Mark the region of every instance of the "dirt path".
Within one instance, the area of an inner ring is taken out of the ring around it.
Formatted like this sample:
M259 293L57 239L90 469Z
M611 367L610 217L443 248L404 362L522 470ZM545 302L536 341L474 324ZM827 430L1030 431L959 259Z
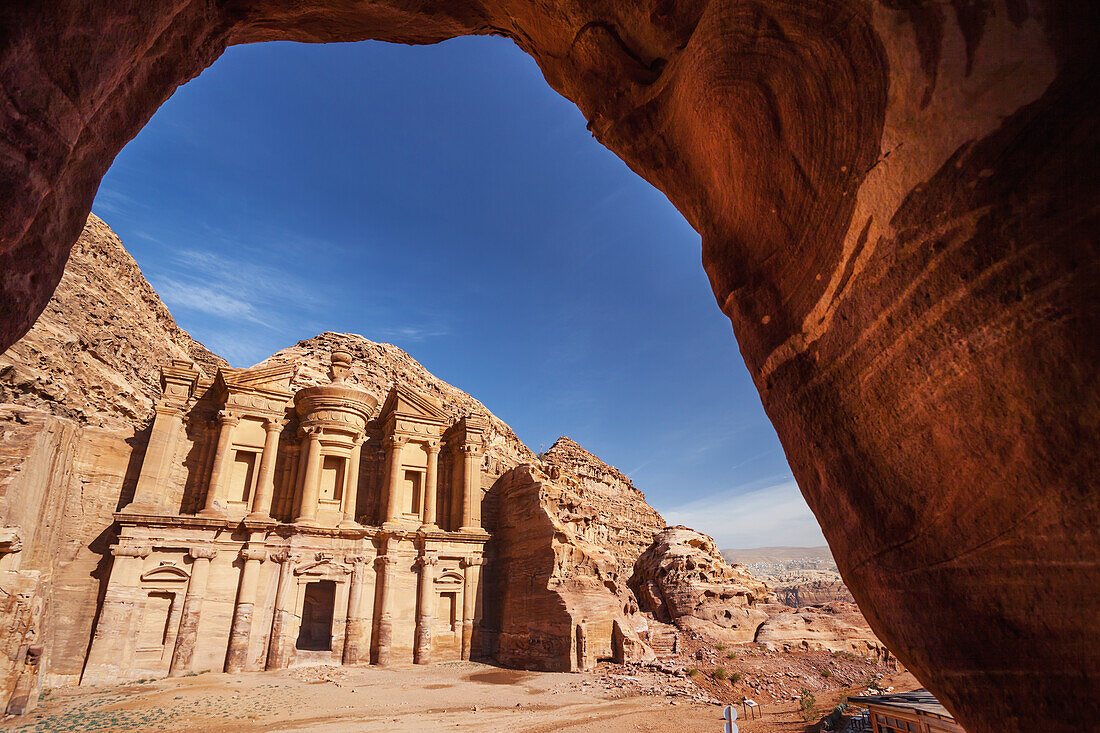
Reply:
M26 717L5 719L0 728L18 732L135 731L199 731L213 733L249 733L263 731L427 731L431 730L614 733L629 731L722 731L721 708L659 696L629 695L601 688L595 675L522 672L467 662L418 667L380 668L301 668L274 673L210 674L110 687L61 689L46 696L38 709ZM760 721L742 721L740 729L752 733L807 731L807 724L798 720L793 702L787 711L779 704Z

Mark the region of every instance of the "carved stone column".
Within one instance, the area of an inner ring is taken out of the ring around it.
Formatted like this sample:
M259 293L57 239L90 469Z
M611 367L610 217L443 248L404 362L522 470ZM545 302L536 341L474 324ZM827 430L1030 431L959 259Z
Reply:
M364 587L366 583L367 563L367 556L345 556L345 561L352 566L352 571L349 588L348 606L342 664L353 665L369 661L370 629L369 617L364 614Z
M215 549L208 547L191 547L188 553L193 559L191 574L181 616L179 629L169 671L169 676L180 676L191 671L191 667L209 571L210 561L218 554Z
M205 507L199 514L220 516L226 514L227 508L226 504L228 484L230 456L233 432L240 419L232 413L224 410L218 413L219 433L217 447L211 471L210 481L207 491Z
M342 504L343 518L338 526L354 528L359 526L356 517L357 496L363 438L357 438L347 461Z
M262 548L246 548L241 550L240 557L243 563L237 600L232 622L224 670L228 672L246 671L248 650L253 619L258 578L262 562L267 554Z
M318 507L321 467L321 454L320 431L317 427L305 429L307 437L307 452L306 467L298 515L295 522L310 524L315 523Z
M377 652L377 665L386 667L391 661L391 653L395 576L398 559L392 552L379 556L375 561L379 576L378 581L381 585L381 606L378 627Z
M133 501L126 507L124 511L139 513L152 513L162 508L164 483L172 461L177 453L180 440L184 433L183 411L174 407L157 404L146 450L135 489Z
M116 681L124 678L125 673L132 665L136 633L134 626L143 602L140 589L140 577L143 564L142 559L150 554L151 546L124 542L112 547L113 560L108 585L80 684L98 684Z
M481 619L477 616L480 612L480 569L484 562L484 557L471 555L463 559L461 563L464 573L463 604L462 649L461 658L468 661L472 655L474 628Z
M438 462L440 451L440 443L436 441L430 441L427 445L427 469L425 483L425 493L423 505L423 522L421 529L425 531L438 531L439 527L437 523L438 466Z
M274 490L274 476L279 444L279 437L284 425L284 421L268 418L263 425L266 433L264 448L261 456L257 488L253 501L250 519L266 520L271 519L270 515Z
M293 660L294 652L294 642L293 638L294 626L293 620L294 610L291 605L294 600L292 591L294 584L293 567L299 558L294 554L286 551L269 554L269 559L280 564L280 569L266 663L266 670L287 668Z
M438 562L438 556L434 553L426 553L417 559L416 563L420 568L420 581L417 613L416 642L414 650L414 664L426 664L430 662L432 637L431 632L432 617L431 613L434 596L435 568Z
M462 452L464 471L464 487L462 507L462 519L459 532L479 533L484 531L481 526L481 515L480 446L476 444L467 444L462 447Z
M394 436L386 441L387 456L389 471L385 487L386 507L383 525L393 525L398 523L400 519L400 474L402 462L402 446L408 441L404 437Z

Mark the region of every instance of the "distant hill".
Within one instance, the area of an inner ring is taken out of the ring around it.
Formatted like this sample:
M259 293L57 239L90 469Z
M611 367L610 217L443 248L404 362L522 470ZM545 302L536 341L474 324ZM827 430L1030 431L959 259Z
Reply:
M823 604L835 601L855 602L840 575L828 546L808 547L777 546L743 549L725 549L720 552L728 563L746 565L754 576L766 582L775 592L781 602L795 608Z
M802 559L832 562L833 560L829 546L804 547L776 546L741 549L722 549L721 553L727 562L748 565L761 562L788 562Z

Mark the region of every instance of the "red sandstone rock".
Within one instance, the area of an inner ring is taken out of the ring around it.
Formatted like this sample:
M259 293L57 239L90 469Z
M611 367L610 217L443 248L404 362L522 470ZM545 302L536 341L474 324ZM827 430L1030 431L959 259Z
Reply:
M754 640L770 650L851 652L886 661L889 657L889 651L874 635L857 606L841 602L832 602L822 606L806 607L772 615L759 627Z
M679 628L694 630L719 641L734 642L752 641L759 626L768 618L768 613L760 607L774 597L767 586L754 578L744 566L727 564L711 537L682 526L665 528L655 538L652 545L637 560L631 582L642 610L652 612L658 621L676 624Z
M1097 234L1098 12L1094 4L1048 0L940 4L913 0L648 3L576 2L320 3L96 0L14 1L0 9L0 201L0 345L10 345L29 328L50 297L103 174L116 154L179 85L201 72L231 43L272 40L436 42L459 34L504 34L537 60L551 86L579 105L596 137L669 197L702 236L703 263L804 494L820 520L848 585L875 629L971 731L1026 729L1036 717L1079 730L1097 718L1100 651L1090 622L1100 608L1100 495L1094 489L1100 450L1095 364L1100 363Z

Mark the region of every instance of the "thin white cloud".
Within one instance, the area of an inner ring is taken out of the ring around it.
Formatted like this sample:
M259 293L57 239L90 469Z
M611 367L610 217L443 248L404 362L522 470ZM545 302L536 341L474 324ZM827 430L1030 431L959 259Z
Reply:
M247 301L230 295L227 290L208 287L191 282L183 282L169 278L158 278L156 291L168 305L170 310L177 308L189 309L217 317L239 319L267 327L271 326L259 318L253 305Z
M735 489L678 506L662 509L661 513L669 524L682 524L712 536L721 548L748 548L766 546L818 546L826 544L818 524L793 479L761 488Z
M422 342L430 338L445 336L449 333L445 328L437 327L400 326L398 327L384 327L375 329L373 336L377 339L390 339L411 342Z

